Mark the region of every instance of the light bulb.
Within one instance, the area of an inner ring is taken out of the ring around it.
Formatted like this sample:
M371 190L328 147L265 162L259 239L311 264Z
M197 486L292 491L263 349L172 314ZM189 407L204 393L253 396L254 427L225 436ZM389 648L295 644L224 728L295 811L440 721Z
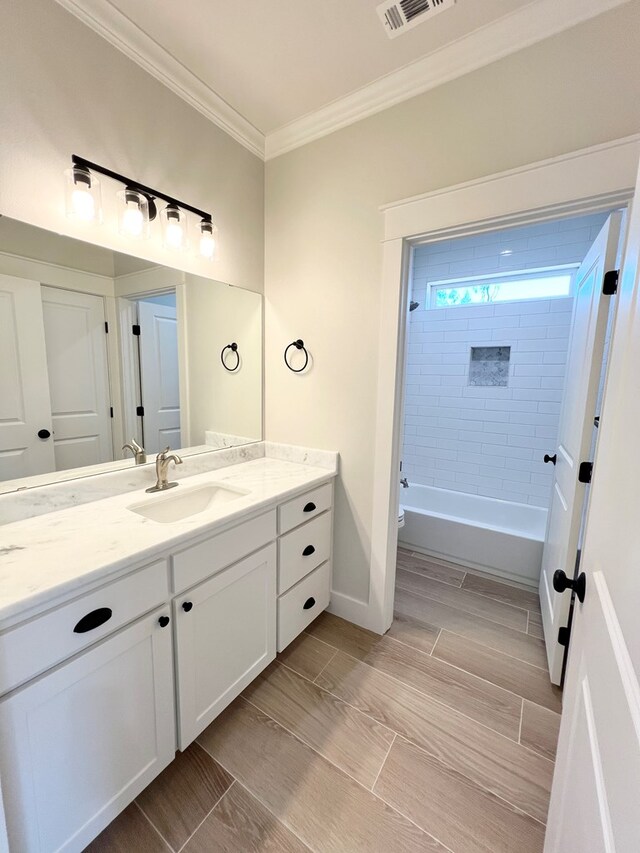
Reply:
M181 225L177 222L171 222L171 221L166 224L165 238L167 245L171 248L177 249L181 248L183 240L183 230Z
M76 186L72 192L71 202L74 215L79 219L87 222L92 221L95 217L95 204L94 199L89 190Z
M135 202L129 202L123 214L122 225L123 231L134 237L138 237L142 235L144 224L144 217L139 205Z
M214 256L216 248L216 242L212 234L208 233L202 233L200 240L200 254L207 259L212 259Z

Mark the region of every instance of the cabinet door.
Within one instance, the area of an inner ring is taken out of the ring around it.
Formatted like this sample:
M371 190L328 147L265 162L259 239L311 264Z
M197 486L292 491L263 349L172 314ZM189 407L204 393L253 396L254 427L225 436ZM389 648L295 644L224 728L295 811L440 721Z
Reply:
M179 748L184 749L275 657L276 635L276 547L274 543L214 576L174 600L178 688Z
M26 853L60 851L80 851L173 759L175 752L175 728L171 629L160 625L159 616L168 616L166 607L143 618L84 653L10 694L0 704L0 774L11 850Z

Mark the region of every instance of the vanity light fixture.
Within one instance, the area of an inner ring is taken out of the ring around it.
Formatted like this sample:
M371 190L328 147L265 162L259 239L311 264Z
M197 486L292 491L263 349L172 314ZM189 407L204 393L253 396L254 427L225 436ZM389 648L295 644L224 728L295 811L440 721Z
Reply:
M65 170L66 183L65 188L65 196L67 216L84 222L101 221L102 217L100 185L99 181L85 166L74 163L72 168Z
M66 171L66 208L68 216L87 221L102 221L100 182L96 177L97 173L123 185L124 189L117 192L119 229L122 234L135 238L150 236L150 225L158 216L157 198L167 203L160 213L163 241L166 248L173 250L183 250L187 245L187 225L188 213L197 216L200 222L199 254L208 261L215 256L217 229L213 223L211 214L176 199L76 155L72 155L72 167Z

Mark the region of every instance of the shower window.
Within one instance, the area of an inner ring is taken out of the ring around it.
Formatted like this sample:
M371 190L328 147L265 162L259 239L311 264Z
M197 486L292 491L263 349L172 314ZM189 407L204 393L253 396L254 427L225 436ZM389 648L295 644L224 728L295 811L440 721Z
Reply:
M468 278L429 282L429 298L428 303L431 308L453 307L457 306L537 299L545 299L571 296L577 265L564 265L548 268L504 273Z

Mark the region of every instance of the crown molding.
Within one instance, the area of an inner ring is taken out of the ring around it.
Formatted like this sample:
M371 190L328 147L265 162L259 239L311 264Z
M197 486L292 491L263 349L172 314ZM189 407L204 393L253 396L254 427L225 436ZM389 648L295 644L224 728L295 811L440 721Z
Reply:
M425 57L266 135L265 159L269 160L409 99L507 56L628 2L624 0L538 0L485 26Z
M265 136L207 85L108 1L102 0L55 0L64 8L105 39L238 142L258 157L264 160Z

